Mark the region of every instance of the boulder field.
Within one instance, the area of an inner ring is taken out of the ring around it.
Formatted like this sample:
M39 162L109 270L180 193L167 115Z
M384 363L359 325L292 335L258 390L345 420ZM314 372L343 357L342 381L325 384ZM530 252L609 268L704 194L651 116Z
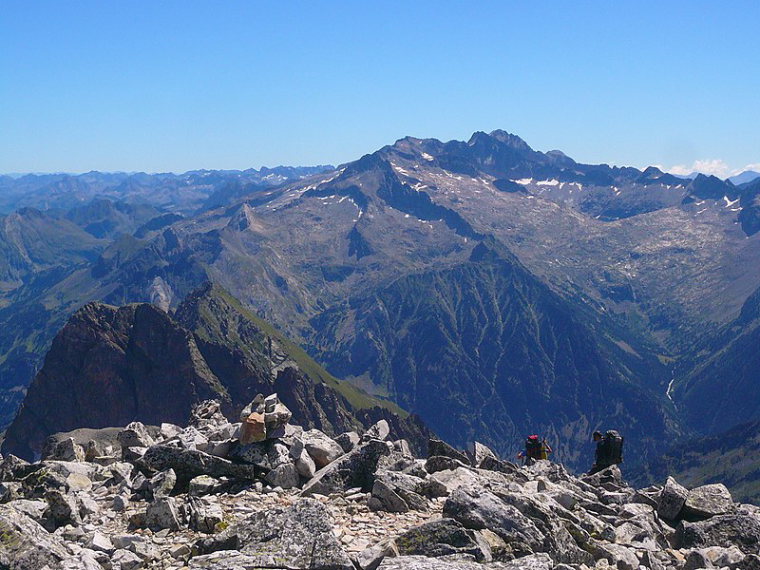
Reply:
M637 490L627 485L616 465L591 476L576 477L549 460L522 467L501 459L481 443L464 452L436 439L429 441L427 458L415 458L404 440L391 441L388 423L383 419L362 433L346 432L332 438L316 429L306 430L289 423L290 411L274 396L254 400L235 424L225 419L216 400L196 405L188 426L130 424L121 429L83 430L50 438L41 460L32 464L8 454L0 465L0 568L66 570L200 569L213 570L285 569L404 570L556 569L693 570L700 568L760 569L760 508L735 502L721 483L686 489L670 477L660 485Z

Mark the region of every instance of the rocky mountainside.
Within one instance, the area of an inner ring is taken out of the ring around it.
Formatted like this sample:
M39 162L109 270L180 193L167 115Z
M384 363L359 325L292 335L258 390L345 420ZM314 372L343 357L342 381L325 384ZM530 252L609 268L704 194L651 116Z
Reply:
M340 336L343 340L319 358L340 377L372 377L381 390L404 408L415 410L443 439L461 446L478 438L501 453L513 456L530 430L543 434L551 441L558 459L577 470L585 467L583 454L591 431L606 425L627 425L632 457L644 457L657 440L674 435L673 421L656 391L665 370L657 359L640 355L616 333L571 299L563 299L528 273L516 259L483 242L474 249L469 261L446 270L431 271L399 279L369 298L322 316L315 325L323 333L316 343L329 346L329 339Z
M661 455L657 456L630 472L630 479L640 484L647 484L653 481L661 481L670 474L686 485L695 486L717 483L724 483L738 500L760 505L760 454L760 422L756 421L740 425L721 433L676 442L668 446Z
M99 199L148 205L177 212L189 213L203 207L222 205L242 193L255 189L275 186L332 169L332 166L300 167L279 166L274 168L248 169L244 171L204 170L190 171L182 174L164 173L159 174L90 172L76 175L63 173L53 174L28 174L20 177L0 176L0 212L8 213L23 207L67 210L84 206Z
M62 434L47 447L44 461L30 464L8 454L0 464L0 566L22 570L177 569L236 570L246 568L373 570L586 570L597 568L680 570L707 568L750 570L760 564L760 509L736 502L722 484L686 489L670 477L660 485L637 490L625 484L616 465L591 476L573 477L559 464L543 460L522 468L501 459L478 442L468 454L431 439L427 458L415 458L404 440L390 440L388 423L380 421L361 434L346 431L333 439L316 429L308 430L288 423L289 411L272 396L263 399L265 413L252 412L242 424L229 424L220 413L220 402L206 401L194 407L188 427L164 423L153 430L136 421L119 430L89 431L84 440ZM281 435L250 440L249 420L257 415Z
M657 170L579 164L559 151L537 152L517 136L496 130L459 141L405 138L347 165L278 186L203 186L202 180L224 179L223 174L187 173L187 184L174 178L130 176L124 192L156 192L155 206L170 211L143 224L143 229L110 241L93 262L34 277L13 291L0 313L0 358L5 358L0 396L13 408L53 333L76 309L94 299L115 305L151 301L172 309L207 279L223 286L257 315L267 319L336 373L367 391L397 400L460 443L479 438L505 453L529 431L541 430L552 436L569 467L580 467L581 444L593 429L614 420L640 458L654 451L656 439L693 429L686 390L693 367L716 352L695 354L694 344L711 348L760 284L760 249L751 223L756 193L751 184L739 186L703 175L687 181ZM700 382L724 400L716 367ZM462 418L456 429L436 404L451 405ZM168 208L182 187L194 205ZM479 257L483 247L498 252L498 260ZM617 404L606 414L605 399Z
M406 415L394 405L368 397L349 385L337 381L306 355L269 326L246 311L224 291L208 285L195 292L178 308L176 319L151 304L133 304L118 308L98 303L90 303L77 312L57 335L41 369L29 389L23 405L7 432L2 450L26 458L38 456L48 435L81 427L98 428L123 424L136 420L154 424L164 420L185 423L193 403L209 398L221 398L225 413L235 416L259 392L279 391L302 425L336 433L362 425L354 413L362 409L378 406ZM412 419L396 419L395 424L401 434L415 441L426 432ZM376 416L362 416L367 422Z
M706 339L694 348L693 355L689 360L690 366L678 371L683 375L676 386L675 397L682 407L684 416L698 432L704 434L719 433L733 426L758 419L760 412L760 396L757 392L757 379L760 372L760 356L756 348L760 339L760 288L745 303L738 318L724 327L719 335Z

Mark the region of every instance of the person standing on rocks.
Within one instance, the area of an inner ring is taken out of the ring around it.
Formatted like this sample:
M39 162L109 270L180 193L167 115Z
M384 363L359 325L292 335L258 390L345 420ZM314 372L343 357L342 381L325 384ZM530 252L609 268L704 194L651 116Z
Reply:
M537 460L544 459L548 459L548 454L553 451L546 441L545 439L540 440L538 435L531 435L526 439L525 446L525 450L518 453L518 459L524 459L524 465L532 465Z
M608 430L605 435L598 431L594 431L592 436L595 443L596 441L595 461L588 473L590 475L596 473L613 465L622 463L622 459L623 437L615 430Z

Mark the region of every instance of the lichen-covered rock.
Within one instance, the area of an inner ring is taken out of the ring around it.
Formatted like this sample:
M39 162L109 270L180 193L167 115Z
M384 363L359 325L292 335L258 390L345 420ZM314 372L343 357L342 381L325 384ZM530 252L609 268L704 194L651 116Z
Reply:
M139 460L139 464L144 467L156 471L162 471L170 468L174 470L179 482L186 482L195 477L203 474L215 477L221 477L226 476L247 479L253 479L256 475L256 468L252 465L236 464L226 459L218 457L196 450L185 450L163 445L155 445L148 449L143 457Z
M303 489L302 494L306 496L316 493L327 495L333 492L343 491L355 487L359 487L365 492L369 492L373 486L378 462L381 457L390 453L388 446L384 442L376 440L370 440L318 471L315 476Z
M459 461L466 465L470 466L470 459L466 454L452 447L452 446L441 440L434 439L430 439L428 443L428 457L441 456L448 457Z
M16 570L39 570L47 565L53 569L63 560L71 555L58 537L50 534L39 524L21 512L7 505L0 505L0 568L6 568Z
M619 570L638 570L639 566L639 560L634 550L622 545L606 543L604 544L599 544L599 549L596 557L605 559L609 562L610 566L615 567Z
M524 556L509 562L498 562L483 564L461 557L455 556L450 559L444 558L432 558L421 556L411 556L389 557L384 558L377 570L511 570L550 570L556 566L548 554L541 553Z
M207 499L193 499L189 502L190 514L190 528L205 533L213 533L217 531L224 519L224 513L218 502Z
M171 493L175 486L177 481L177 477L173 469L169 468L156 474L149 480L148 487L149 496L153 499L159 499L167 496Z
M311 429L303 433L301 437L307 452L316 465L317 469L321 469L345 454L343 448L331 438L319 430L315 429Z
M332 520L324 505L313 499L302 499L291 507L274 509L257 513L227 529L215 537L196 543L196 549L201 555L223 550L236 550L246 557L246 563L251 567L262 566L300 568L329 568L339 570L353 570L353 565L332 532ZM214 566L202 566L210 561L193 558L191 568L217 568ZM220 566L220 568L234 568L234 566Z
M61 526L69 524L75 526L81 525L82 523L75 497L71 495L64 494L57 490L52 490L46 493L45 498L48 504L48 508L45 514L46 526L51 531Z
M734 510L734 504L730 493L724 484L709 484L692 489L685 500L681 514L682 517L688 520L702 520L714 516L728 513Z
M682 521L676 531L675 542L677 548L702 548L710 546L719 546L728 548L735 545L746 554L757 554L760 549L760 518L749 514L738 514L718 515L706 520L694 522Z
M494 532L511 545L516 555L527 555L544 549L545 538L534 522L528 517L524 515L514 506L504 503L499 497L488 491L471 487L460 487L453 491L446 501L443 511L444 515L454 519L461 523L464 527L475 530L488 529Z
M278 466L268 472L264 478L264 480L274 487L280 487L283 489L290 489L298 486L300 482L300 478L295 463L285 463Z
M658 514L664 519L669 520L676 520L682 509L688 495L688 490L679 484L671 477L668 478L660 494L657 509Z
M404 532L394 540L400 555L422 555L432 557L437 557L458 554L474 556L478 562L488 562L492 560L491 548L478 532L467 529L455 520L444 518L419 525Z
M188 495L197 497L215 492L215 491L222 486L222 482L218 479L205 475L200 475L189 481L188 488Z
M173 530L179 530L182 526L182 519L175 499L170 497L165 497L155 501L148 505L145 516L145 523L147 527L156 530L166 529Z

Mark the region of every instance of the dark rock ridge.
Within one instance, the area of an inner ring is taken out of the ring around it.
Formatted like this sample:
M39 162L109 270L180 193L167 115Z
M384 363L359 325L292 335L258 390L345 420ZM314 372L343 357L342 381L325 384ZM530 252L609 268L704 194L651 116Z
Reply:
M208 398L220 398L225 412L233 418L259 392L279 392L299 423L309 428L316 427L332 434L362 427L354 412L376 406L388 406L400 413L400 409L365 395L349 385L339 382L270 326L242 308L238 302L221 289L208 284L189 296L173 317L150 304L134 304L118 308L98 303L90 303L77 312L57 335L41 369L30 387L22 408L8 430L2 451L27 458L38 456L48 436L80 427L98 428L140 421L149 424L186 422L193 404ZM394 427L402 434L408 433L415 442L424 441L426 431L416 419L394 418ZM366 421L377 417L377 412L371 412Z
M721 483L687 489L668 477L662 484L636 490L625 483L617 466L580 478L570 475L562 465L543 460L521 467L503 460L481 443L465 453L433 439L427 459L413 456L407 441L390 439L390 426L383 419L362 434L346 432L334 440L322 432L289 423L290 413L274 395L258 397L246 407L247 419L266 418L268 437L246 444L244 424L228 422L220 412L220 401L204 401L193 407L187 427L165 423L154 431L135 421L116 433L91 431L86 446L60 435L44 460L30 464L8 454L0 463L0 564L4 569L103 570L144 568L226 570L253 568L356 570L590 570L594 568L681 570L700 568L755 569L760 562L760 508L737 503Z

